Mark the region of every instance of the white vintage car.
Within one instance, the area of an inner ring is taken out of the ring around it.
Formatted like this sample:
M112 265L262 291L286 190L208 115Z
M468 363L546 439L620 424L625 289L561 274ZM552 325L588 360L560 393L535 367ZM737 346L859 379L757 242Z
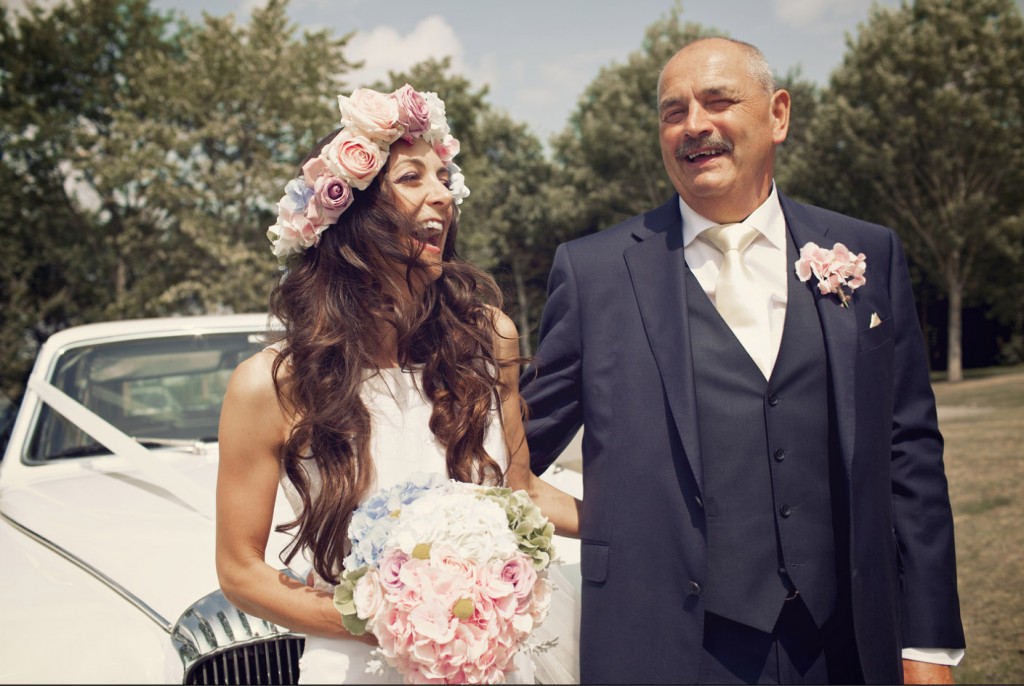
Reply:
M218 459L217 429L223 392L234 366L265 345L266 314L133 320L80 326L56 333L41 347L0 465L0 683L155 683L228 684L295 683L304 637L234 608L220 593L214 565L214 486ZM566 469L550 478L578 496L581 486L578 472ZM279 553L288 538L272 532L267 560L284 570ZM560 554L570 566L578 561L578 544L560 538ZM280 493L275 521L287 521L292 514ZM304 567L289 571L304 579Z

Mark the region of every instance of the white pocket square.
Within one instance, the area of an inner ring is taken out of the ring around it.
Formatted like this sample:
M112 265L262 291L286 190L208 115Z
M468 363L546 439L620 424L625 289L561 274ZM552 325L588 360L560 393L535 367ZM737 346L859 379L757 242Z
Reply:
M880 325L882 322L877 313L873 312L870 319L869 328L874 328Z

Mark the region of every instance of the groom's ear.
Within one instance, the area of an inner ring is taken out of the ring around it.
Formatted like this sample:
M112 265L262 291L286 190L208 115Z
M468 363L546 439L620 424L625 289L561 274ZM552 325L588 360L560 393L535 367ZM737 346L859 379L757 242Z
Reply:
M790 94L785 89L779 89L772 95L770 103L770 110L772 122L772 139L774 144L780 144L784 142L787 136L790 117L790 111L791 103Z

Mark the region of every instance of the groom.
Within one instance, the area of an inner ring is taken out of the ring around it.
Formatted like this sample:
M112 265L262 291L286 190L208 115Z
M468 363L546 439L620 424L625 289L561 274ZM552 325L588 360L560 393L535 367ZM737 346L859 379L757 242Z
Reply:
M560 246L555 255L535 363L523 376L533 471L542 473L583 425L581 680L585 683L709 683L944 682L963 652L951 515L935 408L904 253L892 230L789 200L773 184L774 147L786 139L791 98L775 85L763 55L751 45L715 37L686 45L665 65L658 84L659 135L664 166L678 194L663 205L610 229ZM850 263L848 284L821 292L815 275L801 282L794 267L804 246L812 243Z

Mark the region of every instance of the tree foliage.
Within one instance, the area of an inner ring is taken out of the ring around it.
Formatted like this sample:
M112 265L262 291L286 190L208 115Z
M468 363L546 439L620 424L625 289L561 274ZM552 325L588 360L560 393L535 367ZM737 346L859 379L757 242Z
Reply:
M72 162L96 139L111 131L115 103L133 87L127 76L137 64L138 56L173 51L174 45L163 39L169 20L152 12L144 0L75 0L47 11L31 3L21 15L0 6L4 21L0 22L0 180L4 185L2 212L8 266L0 280L0 381L7 392L16 397L39 344L57 329L102 317L113 285L108 275L114 262L108 248L108 233L95 197L81 203L84 181Z
M146 0L68 0L47 10L33 5L17 16L5 9L0 36L0 178L11 191L2 202L12 267L0 281L0 345L5 352L0 367L5 392L15 397L39 342L57 329L92 320L200 312L262 310L276 272L265 235L282 189L316 139L336 126L334 98L344 87L346 37L334 39L328 31L301 34L287 19L285 0L271 0L253 11L248 25L237 26L233 17L207 17L198 25L154 12Z
M18 14L0 4L0 205L8 267L0 278L0 387L16 398L39 343L59 328L100 319L217 311L263 310L277 270L264 236L284 186L315 141L337 127L336 95L363 84L347 84L346 41L326 31L300 33L287 17L288 0L267 0L241 25L231 15L194 22L153 10L149 0L64 0L47 7L30 3ZM957 368L958 313L965 299L988 302L988 311L1016 333L1004 345L1006 361L1024 359L1024 326L1018 282L998 276L1019 269L1024 259L1024 222L1018 189L1024 181L1023 81L1024 30L1019 9L1011 0L914 0L892 10L876 9L849 44L845 60L823 92L794 72L776 78L793 98L790 134L777 153L776 178L787 192L810 202L895 227L906 243L920 294L949 301L950 370ZM683 20L680 4L648 28L637 51L602 69L583 92L566 126L546 150L528 128L490 106L487 90L452 72L450 59L429 59L370 87L389 91L405 83L440 94L462 150L458 158L473 193L462 206L460 252L496 276L523 337L522 353L529 355L556 244L601 229L662 203L673 193L660 157L656 103L658 72L675 51L697 37L724 34Z
M630 54L624 63L605 66L583 92L566 128L553 142L562 185L573 193L577 218L572 221L574 234L582 234L597 231L663 203L674 192L664 170L659 146L656 92L660 69L679 48L698 37L723 34L681 20L681 10L677 7L647 29L640 49Z
M808 144L792 176L804 198L838 210L893 226L905 241L910 257L944 293L949 303L948 364L951 381L961 376L960 315L965 295L992 282L979 268L984 263L1019 252L1022 226L1022 202L1019 190L1024 179L1024 129L1021 106L1024 102L1024 22L1013 0L917 0L893 10L876 8L849 48L841 67L835 72L812 124Z

